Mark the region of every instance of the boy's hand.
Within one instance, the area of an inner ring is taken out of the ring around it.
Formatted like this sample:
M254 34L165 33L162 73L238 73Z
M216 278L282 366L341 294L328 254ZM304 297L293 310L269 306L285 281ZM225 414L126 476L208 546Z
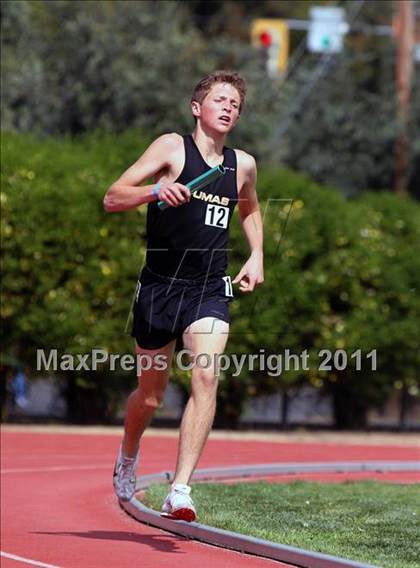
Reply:
M181 205L190 201L191 197L191 192L185 185L178 183L174 183L162 182L158 194L158 199L167 203L171 206L176 207Z
M252 292L256 287L264 282L263 255L260 253L256 252L251 254L248 260L237 275L232 282L233 284L240 283L240 291L245 292Z

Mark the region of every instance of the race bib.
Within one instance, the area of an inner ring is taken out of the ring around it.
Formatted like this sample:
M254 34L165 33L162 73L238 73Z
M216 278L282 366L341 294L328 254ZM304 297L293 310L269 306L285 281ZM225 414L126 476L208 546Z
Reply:
M224 206L212 204L208 204L206 209L205 224L211 226L222 228L227 228L229 215L229 208Z

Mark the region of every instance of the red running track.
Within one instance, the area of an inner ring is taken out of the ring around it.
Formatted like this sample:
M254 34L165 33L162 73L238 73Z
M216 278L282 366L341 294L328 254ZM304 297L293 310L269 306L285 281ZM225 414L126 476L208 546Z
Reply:
M215 564L220 568L256 568L281 567L286 565L187 540L141 524L129 517L119 507L112 490L112 472L115 454L120 439L114 435L13 432L5 430L2 434L1 487L2 551L30 561L62 568L126 568L136 566L147 568L174 568L180 561L183 568L207 567ZM198 468L259 463L375 460L383 461L420 459L419 447L375 446L226 440L209 440ZM140 472L145 474L174 469L176 456L177 438L149 436L142 439ZM382 480L420 481L418 474L376 474ZM13 568L32 565L25 561L1 557L1 568ZM332 481L350 476L313 475L304 477Z

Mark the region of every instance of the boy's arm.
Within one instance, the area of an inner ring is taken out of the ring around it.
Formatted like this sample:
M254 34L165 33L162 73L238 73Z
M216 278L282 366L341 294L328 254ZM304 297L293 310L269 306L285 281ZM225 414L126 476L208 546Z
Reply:
M252 292L257 285L261 284L264 280L263 257L263 225L256 189L257 172L255 158L241 151L237 166L243 168L244 174L244 181L240 190L238 206L239 208L239 214L243 230L248 241L251 253L249 258L233 281L233 283L240 282L240 290L243 292Z
M191 193L184 185L177 183L161 183L159 191L156 195L151 194L155 184L143 186L139 185L159 172L167 170L170 166L171 154L179 150L179 137L175 134L165 134L156 139L147 149L137 161L122 174L120 178L109 187L104 198L104 209L108 212L125 211L156 200L162 200L173 206L178 206L190 200Z

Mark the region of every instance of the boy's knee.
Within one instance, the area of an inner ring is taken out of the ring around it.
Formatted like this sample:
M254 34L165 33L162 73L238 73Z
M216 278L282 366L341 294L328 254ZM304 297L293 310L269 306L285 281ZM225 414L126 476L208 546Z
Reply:
M153 410L157 409L162 405L164 396L164 392L153 392L155 393L140 394L140 398L141 406Z
M192 378L193 386L203 389L208 390L216 390L218 383L218 378L215 374L213 368L203 368L195 367L192 372Z

